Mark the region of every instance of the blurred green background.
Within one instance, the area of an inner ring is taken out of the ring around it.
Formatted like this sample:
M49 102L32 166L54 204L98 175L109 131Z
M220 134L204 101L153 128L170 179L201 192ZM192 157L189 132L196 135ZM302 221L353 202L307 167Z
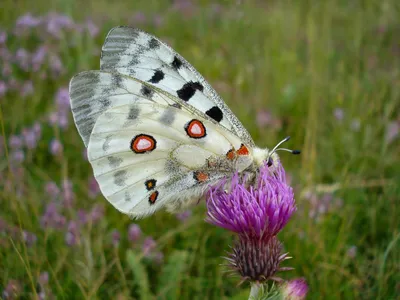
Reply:
M162 212L143 220L134 221L116 211L99 193L69 109L67 89L70 77L81 71L99 68L100 49L107 32L114 26L128 25L148 31L166 42L196 67L220 94L250 132L259 146L270 148L287 135L293 136L287 147L302 149L301 157L282 153L281 158L295 191L298 211L278 237L293 258L283 265L296 268L281 275L286 279L304 277L309 285L308 299L400 299L400 178L399 174L400 86L400 2L395 0L345 1L68 1L18 1L2 0L0 12L0 291L5 299L248 299L249 284L238 285L240 278L226 276L223 257L233 241L232 234L204 222L205 203L177 216Z

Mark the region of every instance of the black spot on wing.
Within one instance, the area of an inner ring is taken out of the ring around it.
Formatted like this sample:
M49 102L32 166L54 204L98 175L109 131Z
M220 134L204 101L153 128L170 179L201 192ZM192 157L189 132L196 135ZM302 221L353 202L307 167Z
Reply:
M145 186L148 191L153 190L156 186L156 184L157 180L155 179L150 179L145 181Z
M164 110L160 118L159 117L160 122L166 125L170 125L174 122L176 115L176 110L171 108L172 107L168 107L168 108Z
M131 201L131 197L128 191L125 191L124 196L124 200L127 202Z
M101 105L101 110L105 110L106 109L111 105L111 101L107 98L105 97L98 100L98 101ZM107 92L106 90L105 92Z
M160 42L154 38L151 38L148 44L149 48L155 50L159 48L160 46Z
M135 120L139 115L140 111L138 107L136 106L131 106L129 110L128 116L127 119L130 120Z
M115 168L119 167L123 160L119 157L118 157L111 156L107 157L109 164L111 168Z
M122 86L122 84L123 80L121 75L115 73L114 75L113 73L111 77L112 85L114 88L117 87L121 88Z
M164 77L165 76L164 72L160 70L156 70L152 77L149 81L150 82L155 84L160 82Z
M103 151L106 152L107 152L110 147L110 143L112 138L112 134L108 135L107 135L104 142L102 146Z
M140 91L142 95L148 98L151 98L152 97L154 92L150 88L145 85L143 85Z
M196 90L203 91L204 87L198 82L194 82L190 81L190 82L185 83L181 89L177 91L177 94L179 98L185 101L189 101L191 97L195 94Z
M207 111L206 110L206 115L207 115L218 122L220 122L222 120L223 116L223 114L220 108L216 106L213 107Z
M172 67L176 70L178 70L182 65L182 61L175 56L173 61L172 63Z
M127 176L127 171L125 170L119 170L113 174L114 178L114 183L118 186L122 186L126 185L125 180L126 182Z

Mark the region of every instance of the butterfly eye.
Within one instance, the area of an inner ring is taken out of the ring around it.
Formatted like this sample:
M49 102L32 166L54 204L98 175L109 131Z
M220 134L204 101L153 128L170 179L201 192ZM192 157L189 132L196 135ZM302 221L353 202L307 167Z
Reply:
M268 159L267 166L269 167L273 165L273 160L270 156Z

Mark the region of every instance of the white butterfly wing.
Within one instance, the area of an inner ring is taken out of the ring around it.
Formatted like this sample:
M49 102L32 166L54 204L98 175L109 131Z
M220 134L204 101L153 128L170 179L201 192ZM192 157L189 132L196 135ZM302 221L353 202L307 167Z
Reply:
M124 75L115 72L89 71L80 73L71 79L69 91L72 111L75 123L86 147L87 147L93 127L98 117L105 111L110 108L140 101L161 103L162 104L169 104L173 105L175 102L161 93L157 93L151 88L139 81ZM132 116L136 114L136 111L131 111Z
M201 74L180 55L161 41L155 37L138 29L126 27L116 27L109 32L102 49L101 62L101 70L108 71L113 70L126 75L136 78L153 85L184 101L213 119L223 126L237 135L242 141L251 146L254 146L254 142L247 131L212 87L206 81Z
M234 159L227 154L243 147L241 140L236 136L213 122L200 117L194 117L191 113L181 109L150 102L136 102L136 103L110 108L98 117L91 133L88 148L88 157L101 190L110 203L120 211L135 217L144 217L166 206L171 210L183 205L190 200L198 200L204 193L208 186L225 176L230 175L236 170L238 159ZM246 160L245 165L250 165L252 161L251 156L247 154L242 157ZM132 115L133 110L136 114Z

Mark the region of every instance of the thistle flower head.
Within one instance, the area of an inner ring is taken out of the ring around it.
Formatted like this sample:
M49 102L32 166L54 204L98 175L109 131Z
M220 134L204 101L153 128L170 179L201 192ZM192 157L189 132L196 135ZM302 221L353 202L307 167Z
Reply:
M267 165L261 166L255 186L246 187L244 180L241 180L237 174L233 176L229 192L224 191L225 181L210 189L208 195L207 207L208 211L206 221L212 224L240 234L263 239L275 236L285 226L296 209L293 191L291 187L286 184L285 171L280 163L275 171L271 172Z
M273 170L264 163L260 168L254 185L247 186L247 179L234 175L230 183L229 191L224 191L228 181L224 180L209 190L207 201L207 222L237 233L239 238L235 243L230 254L227 258L228 263L233 270L238 272L243 279L258 282L274 279L276 272L291 269L280 267L280 263L287 258L287 254L281 254L282 246L276 236L286 224L296 209L293 191L287 184L284 170L280 163Z
M305 299L306 295L308 291L308 286L304 278L299 278L297 279L291 280L283 284L281 291L282 290L283 299L288 300L300 300Z

